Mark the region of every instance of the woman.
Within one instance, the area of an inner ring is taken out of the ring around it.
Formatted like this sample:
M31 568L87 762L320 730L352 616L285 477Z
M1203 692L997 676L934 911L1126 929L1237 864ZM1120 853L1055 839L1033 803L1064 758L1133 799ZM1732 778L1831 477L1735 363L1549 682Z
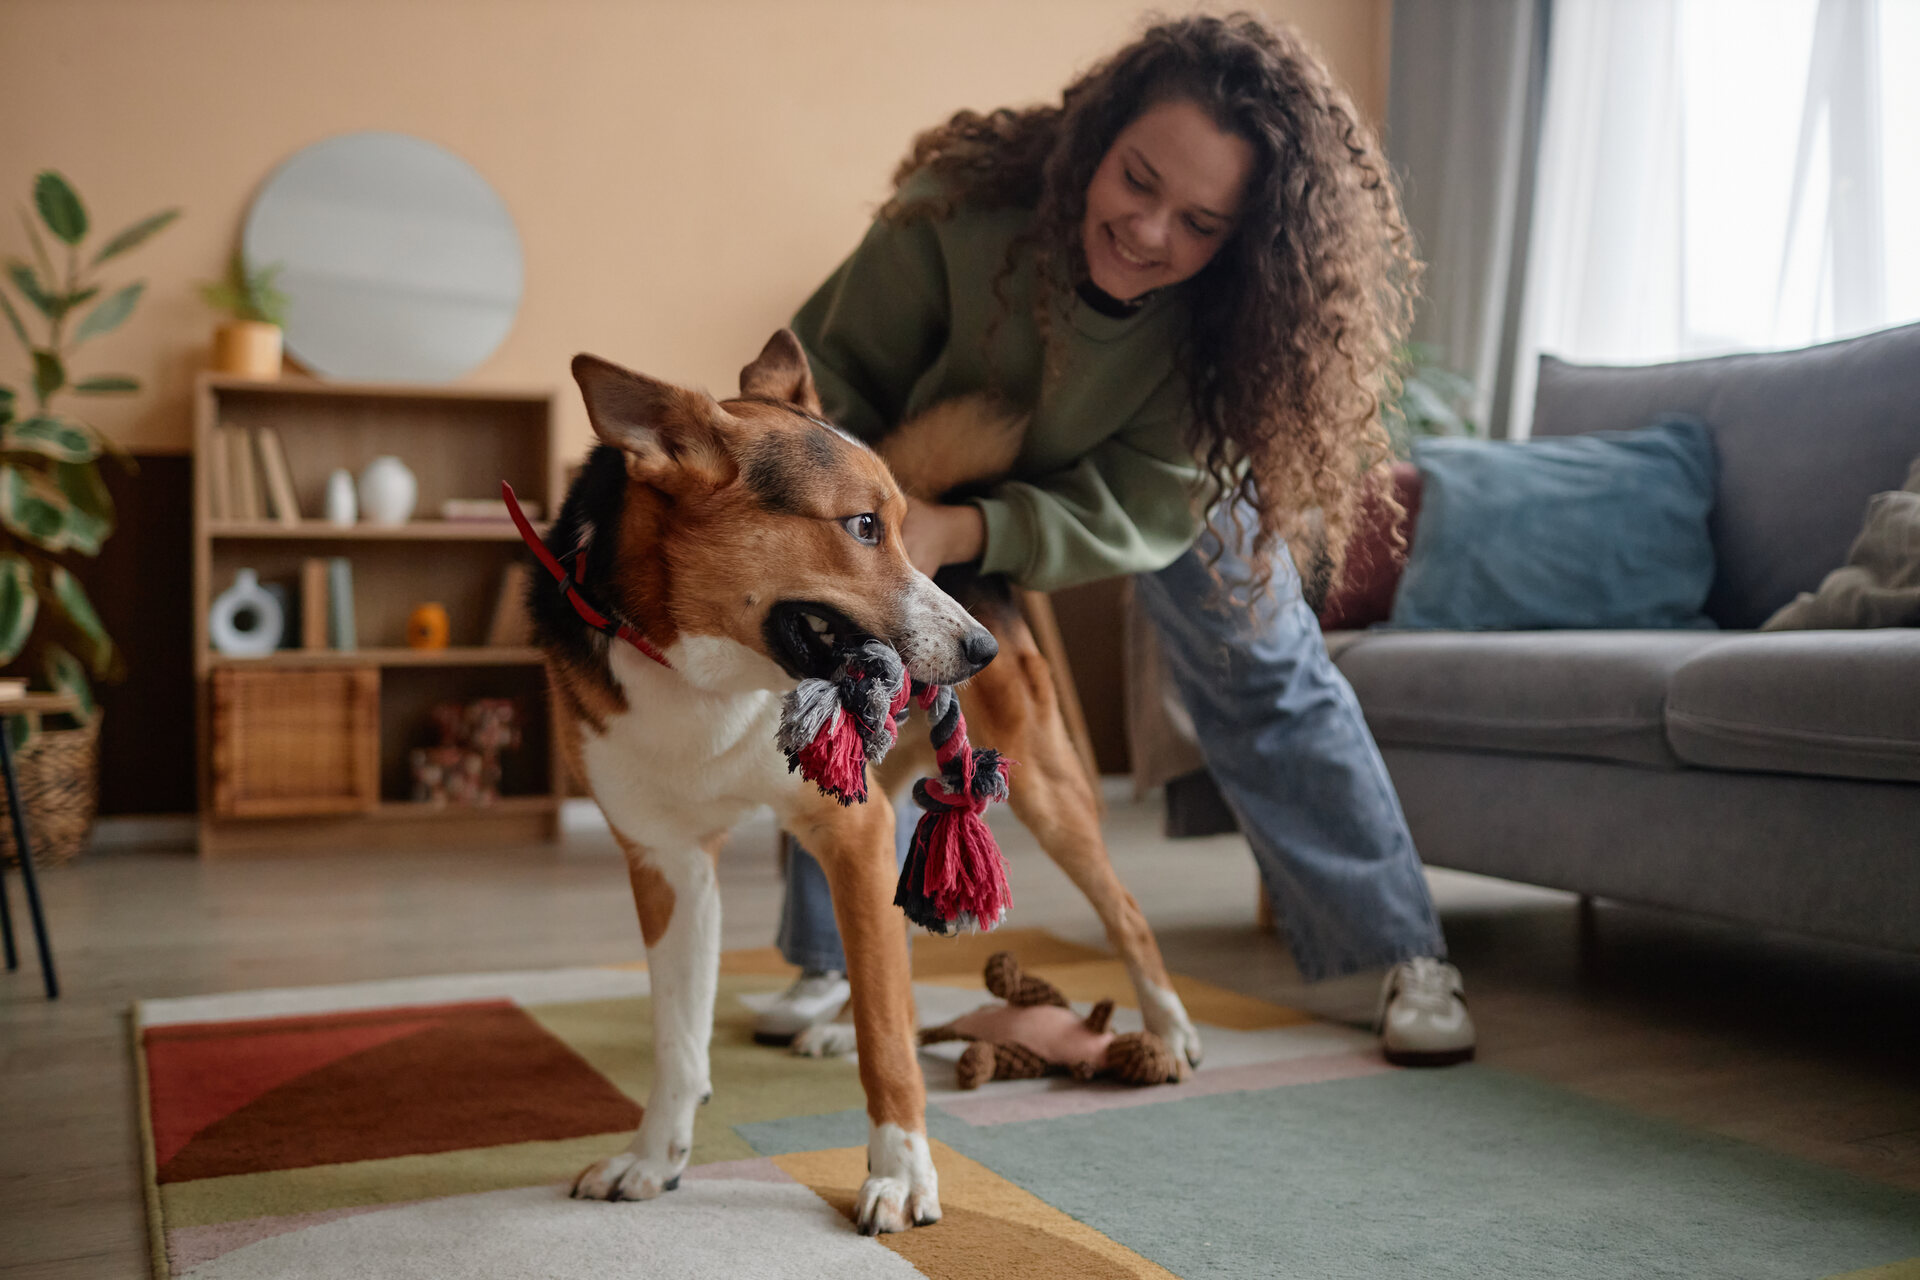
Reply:
M969 560L1039 591L1131 572L1214 775L1246 834L1304 975L1311 980L1383 965L1383 1045L1396 1062L1454 1062L1471 1055L1474 1035L1397 799L1350 688L1329 660L1285 545L1317 511L1336 577L1360 495L1382 476L1390 454L1377 411L1392 352L1407 327L1417 269L1388 169L1343 92L1296 36L1240 14L1165 22L1067 87L1060 106L961 114L918 138L895 175L896 191L860 245L793 320L831 418L870 440L929 405L966 392L993 391L1033 414L1014 476L977 499L948 505L913 503L902 531L908 554L925 573ZM794 851L779 943L804 976L756 1024L762 1039L779 1040L835 1012L847 995L825 880L808 855Z

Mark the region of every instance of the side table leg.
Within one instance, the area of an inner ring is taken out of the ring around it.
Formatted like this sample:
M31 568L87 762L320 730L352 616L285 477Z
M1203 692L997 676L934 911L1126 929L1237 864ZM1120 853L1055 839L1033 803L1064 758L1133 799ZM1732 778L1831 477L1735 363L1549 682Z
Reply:
M13 832L41 966L46 994L49 999L58 999L59 990L37 886L21 801L19 796L9 734L4 723L0 721L0 773L3 773Z
M5 968L10 971L17 970L19 966L10 912L10 905L5 880L5 860L0 856L0 939L4 944ZM4 721L0 719L0 737L6 733Z

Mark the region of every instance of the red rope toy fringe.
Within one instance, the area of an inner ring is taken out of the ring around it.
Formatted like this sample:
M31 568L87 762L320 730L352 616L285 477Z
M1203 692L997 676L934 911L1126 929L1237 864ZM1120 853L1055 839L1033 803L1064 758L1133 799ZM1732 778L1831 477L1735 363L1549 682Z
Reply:
M995 751L971 749L957 699L949 686L913 685L895 651L872 639L846 655L833 680L805 680L787 699L778 740L792 768L843 804L866 801L866 764L878 764L897 739L898 725L915 701L927 712L940 773L916 782L912 794L923 811L898 883L895 902L915 924L939 934L991 930L1003 920L1011 902L1003 857L983 816L986 805L1007 797L1009 763Z

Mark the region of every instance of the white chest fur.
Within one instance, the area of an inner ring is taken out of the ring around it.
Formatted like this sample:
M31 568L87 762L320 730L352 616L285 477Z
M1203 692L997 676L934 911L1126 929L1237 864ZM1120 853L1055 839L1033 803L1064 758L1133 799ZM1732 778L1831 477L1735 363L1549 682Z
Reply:
M731 640L694 636L677 641L667 652L672 671L621 644L610 650L610 667L626 698L627 711L609 720L602 734L582 725L582 757L591 791L613 825L628 838L651 848L687 847L738 822L747 812L764 803L781 809L800 784L774 743L786 685L791 683L774 664Z

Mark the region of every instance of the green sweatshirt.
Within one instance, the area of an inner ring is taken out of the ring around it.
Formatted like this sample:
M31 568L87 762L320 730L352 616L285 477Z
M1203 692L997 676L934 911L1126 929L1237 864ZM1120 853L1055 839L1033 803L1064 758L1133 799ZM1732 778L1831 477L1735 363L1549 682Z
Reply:
M1011 307L1003 308L992 289L1010 243L1029 222L1031 211L960 206L950 218L874 224L856 250L800 309L791 326L807 352L825 409L834 421L869 441L932 404L957 395L993 389L1032 416L1012 477L974 501L986 520L982 571L1004 573L1023 587L1052 590L1114 575L1154 570L1171 563L1194 542L1202 526L1195 502L1203 472L1185 441L1190 412L1187 386L1174 369L1173 352L1188 320L1179 290L1160 290L1138 313L1118 319L1098 313L1076 297L1056 302L1054 334L1065 346L1054 377L1042 387L1043 355L1033 313L1034 270L1028 254L1004 286ZM909 198L939 191L924 172L903 190ZM998 316L991 352L986 337Z

